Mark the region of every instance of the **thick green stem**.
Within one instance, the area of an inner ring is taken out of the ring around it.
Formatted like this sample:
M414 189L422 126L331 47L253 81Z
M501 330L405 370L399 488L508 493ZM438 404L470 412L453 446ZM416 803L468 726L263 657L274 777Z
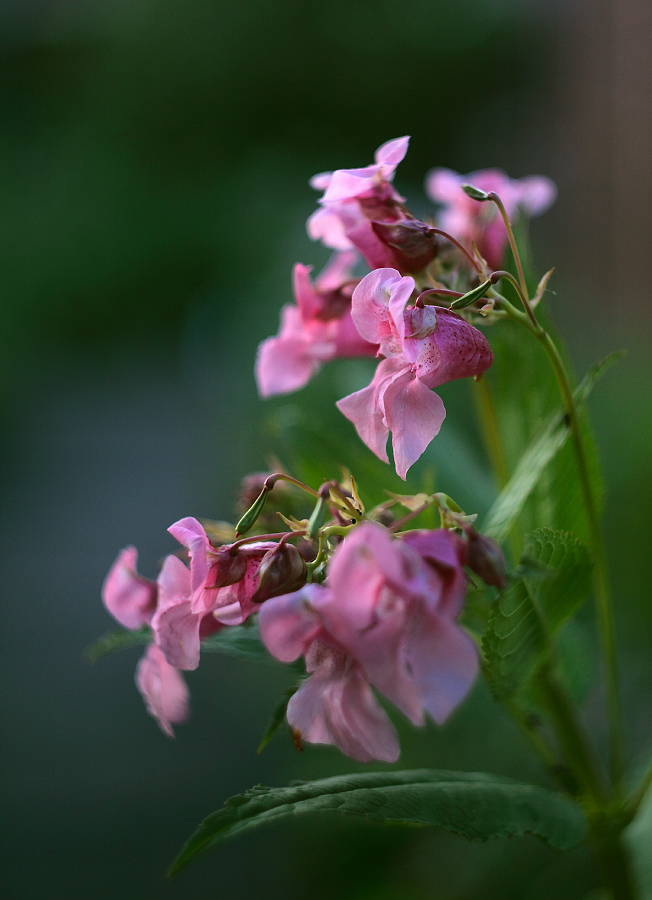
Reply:
M600 871L603 883L612 896L614 900L636 900L638 893L632 870L628 852L623 842L622 835L617 833L610 841L595 841L594 846L598 867Z
M620 708L613 614L605 546L579 420L571 386L563 361L554 343L546 331L540 328L536 336L542 345L550 361L556 377L568 418L586 512L594 559L593 579L601 643L604 656L606 694L609 723L611 766L612 779L615 787L620 788L623 773L622 726Z

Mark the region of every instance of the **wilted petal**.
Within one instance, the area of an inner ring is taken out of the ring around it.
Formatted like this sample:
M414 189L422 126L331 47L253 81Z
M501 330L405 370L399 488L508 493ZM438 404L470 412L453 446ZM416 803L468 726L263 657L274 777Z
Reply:
M347 755L361 762L367 762L375 759L392 763L398 758L400 750L394 727L376 699L360 667L350 658L341 658L334 652L330 654L326 651L322 662L313 674L290 699L287 715L290 726L299 733L302 739L309 742L335 745Z
M162 731L170 737L175 737L172 725L185 721L189 714L189 693L183 677L176 669L168 663L159 647L154 644L150 644L137 666L135 677L137 687L145 702L148 713L156 719Z
M136 572L138 554L135 547L129 546L121 551L106 576L102 589L102 600L109 613L124 627L132 631L151 621L156 605L157 591L156 582L142 577Z
M459 625L443 616L430 614L423 616L411 634L406 653L406 659L423 706L437 723L442 724L453 710L466 696L478 672L478 651L472 639Z

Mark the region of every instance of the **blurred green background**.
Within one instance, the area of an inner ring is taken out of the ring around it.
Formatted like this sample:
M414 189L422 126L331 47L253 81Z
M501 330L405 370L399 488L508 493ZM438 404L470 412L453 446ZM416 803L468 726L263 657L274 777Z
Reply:
M4 0L0 5L0 302L2 306L0 404L3 515L0 524L4 593L2 638L3 898L54 898L311 897L356 900L582 897L596 887L588 854L555 855L531 839L477 846L440 832L376 827L323 818L260 833L221 848L169 884L163 870L197 822L230 795L257 782L278 784L360 768L329 749L309 748L300 756L284 733L259 758L254 751L290 674L209 656L189 678L194 716L170 743L146 715L132 682L137 653L125 652L88 667L82 648L112 624L98 600L101 582L119 547L136 543L145 575L173 545L165 528L184 514L230 519L241 475L263 467L271 450L290 462L292 437L308 421L317 422L316 470L325 433L356 472L379 472L331 403L366 378L364 362L334 363L303 394L265 404L256 398L252 367L257 342L276 330L279 307L289 299L292 263L322 263L327 255L305 236L304 223L317 197L306 182L315 171L367 164L380 142L409 132L413 142L396 182L415 210L423 210L422 176L434 164L466 171L500 165L512 175L549 174L560 186L559 202L531 231L539 272L557 265L550 312L568 340L578 373L612 349L629 346L630 356L598 386L591 404L608 483L607 522L629 722L628 760L634 770L652 749L649 579L651 391L647 273L652 220L652 70L645 44L651 12L640 0L584 0L572 5L542 0L374 0L322 3L293 0ZM538 781L543 778L520 738L480 684L444 729L402 727L403 765L490 770ZM466 385L442 391L450 413L441 436L414 475L415 486L435 469L438 484L472 511L485 511L495 491L476 433ZM598 697L589 695L588 721L598 723Z

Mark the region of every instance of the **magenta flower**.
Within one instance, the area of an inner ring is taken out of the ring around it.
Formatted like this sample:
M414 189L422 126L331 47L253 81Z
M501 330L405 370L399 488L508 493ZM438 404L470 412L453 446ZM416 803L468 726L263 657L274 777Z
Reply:
M363 338L380 345L379 353L384 355L369 386L340 400L336 406L354 424L361 439L381 460L388 462L386 443L391 430L396 472L404 479L409 468L417 460L440 429L446 414L443 402L431 389L454 379L480 374L488 368L493 359L490 347L482 334L456 313L440 307L406 307L415 287L414 279L408 276L402 277L395 269L383 268L367 274L354 291L352 309L353 321Z
M240 547L236 557L231 555L229 545L218 548L212 546L202 525L195 518L189 517L175 523L167 530L188 549L190 556L190 569L176 556L168 556L164 561L158 580L158 607L151 623L155 639L169 663L179 669L192 670L199 665L201 640L225 625L238 625L260 608L252 599L258 587L258 570L267 552L278 547L274 542L257 542Z
M530 216L540 215L550 207L556 198L557 188L550 179L542 176L532 176L520 179L511 179L500 169L490 169L477 171L464 176L445 168L435 168L426 175L425 191L434 202L444 204L444 209L440 214L440 226L458 239L469 244L474 242L491 267L495 269L501 268L508 239L504 225L494 203L476 201L467 196L461 188L462 184L469 183L487 192L494 191L500 196L510 220L520 212Z
M136 685L145 702L148 713L156 719L162 731L170 737L175 737L172 725L185 721L189 714L189 693L183 677L178 670L169 664L161 650L156 644L150 644L137 666L135 677Z
M140 575L136 572L138 553L135 547L129 546L121 551L109 571L102 586L102 600L109 613L124 627L130 630L135 630L151 621L156 606L157 592L156 582Z
M311 239L322 241L326 246L339 250L357 248L372 268L399 265L398 258L390 246L380 238L372 226L372 222L388 223L403 222L406 218L403 208L404 199L393 187L392 182L396 168L407 152L409 136L387 141L376 151L374 164L361 168L335 171L314 176L310 185L325 192L319 202L321 207L309 217L306 228Z
M282 661L289 662L303 655L310 676L290 699L287 712L288 721L297 738L310 742L335 745L346 754L361 762L377 759L393 763L399 756L398 739L394 727L373 694L368 679L360 665L333 636L323 624L322 612L333 603L332 593L325 587L311 583L300 591L266 601L262 606L259 618L262 638L271 654Z
M256 361L255 372L259 392L263 397L292 392L303 387L323 363L338 357L374 355L377 348L361 338L353 323L350 312L352 291L358 279L351 278L351 270L357 258L357 253L350 251L335 254L313 285L310 279L311 267L296 264L293 271L294 292L297 305L284 305L281 314L281 327L278 335L267 339L260 344Z

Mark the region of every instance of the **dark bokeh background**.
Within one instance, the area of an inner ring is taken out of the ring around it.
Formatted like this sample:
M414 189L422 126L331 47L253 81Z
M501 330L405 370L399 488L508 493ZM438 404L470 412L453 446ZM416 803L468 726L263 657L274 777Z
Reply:
M436 832L374 827L323 819L260 833L221 848L171 884L162 879L164 868L196 823L229 795L260 781L276 784L355 768L334 751L312 747L300 757L283 734L258 758L254 750L289 675L210 657L190 677L194 716L170 743L145 714L132 682L137 654L124 652L89 667L82 648L111 624L99 601L99 586L119 547L135 542L146 575L173 545L164 529L182 515L230 518L239 477L263 464L313 402L329 428L339 428L329 402L362 377L357 363L333 365L303 396L265 405L256 399L251 366L257 342L275 330L280 306L289 297L292 262L321 263L326 255L306 238L303 225L316 200L306 179L322 169L366 164L381 141L410 132L413 143L396 181L417 209L424 204L421 177L434 164L464 171L499 164L512 175L548 174L560 185L559 203L532 230L539 271L557 265L551 308L580 372L611 349L628 345L631 354L597 389L592 407L608 480L607 521L630 721L629 764L639 766L650 749L651 619L648 590L650 511L649 447L652 433L648 267L652 220L652 66L648 49L652 13L643 0L455 0L320 2L305 0L4 0L0 5L0 295L2 303L0 405L3 513L0 528L4 591L2 620L3 898L75 899L300 897L389 900L580 897L595 886L586 854L554 855L531 839L479 846ZM404 730L402 765L488 769L528 779L542 778L526 747L480 685L444 729ZM464 409L433 452L442 489L465 493L465 471L479 472L477 506L485 509L494 491Z

